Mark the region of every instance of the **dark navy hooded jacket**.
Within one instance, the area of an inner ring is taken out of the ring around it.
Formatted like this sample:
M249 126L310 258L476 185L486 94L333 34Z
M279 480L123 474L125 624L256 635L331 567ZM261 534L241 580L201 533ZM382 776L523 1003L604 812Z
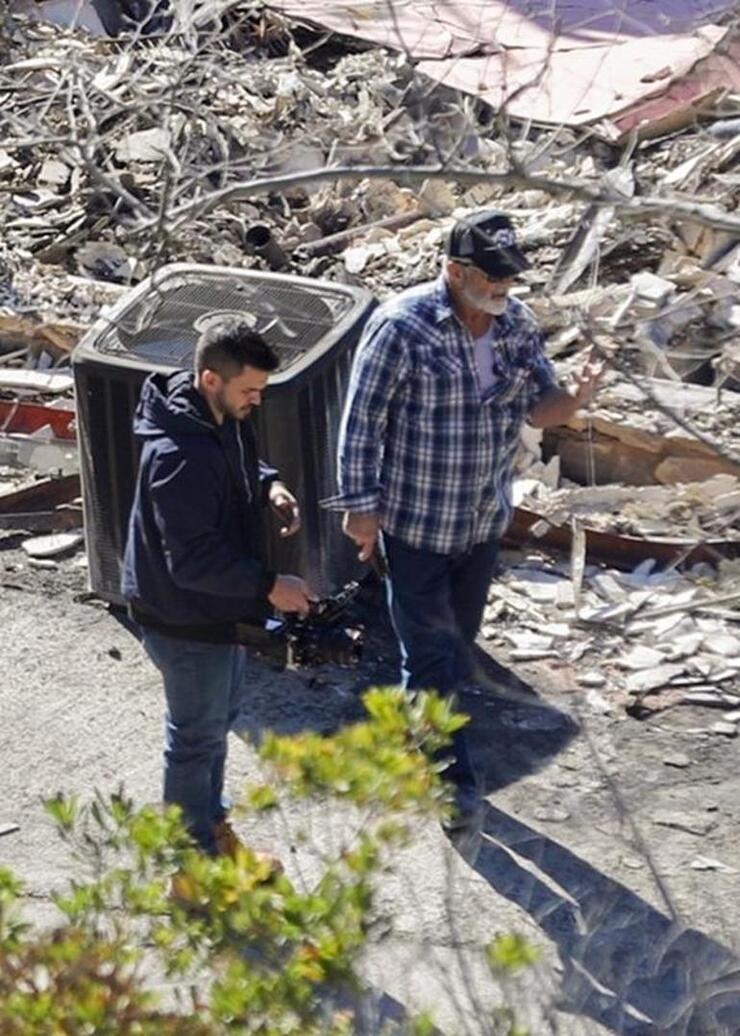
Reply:
M254 432L250 421L227 418L218 426L206 402L194 386L192 374L184 371L173 375L151 374L144 384L134 420L134 432L143 442L137 486L130 521L122 575L122 591L136 614L150 617L153 624L176 627L231 623L265 613L276 574L266 568L261 516L269 483L278 473L258 460Z

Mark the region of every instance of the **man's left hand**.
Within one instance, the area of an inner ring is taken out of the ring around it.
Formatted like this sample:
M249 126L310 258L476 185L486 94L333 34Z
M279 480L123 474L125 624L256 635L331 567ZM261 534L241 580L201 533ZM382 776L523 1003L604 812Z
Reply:
M274 480L269 489L269 498L270 506L284 524L280 527L280 536L285 537L293 535L300 529L301 523L299 507L296 499L283 483Z

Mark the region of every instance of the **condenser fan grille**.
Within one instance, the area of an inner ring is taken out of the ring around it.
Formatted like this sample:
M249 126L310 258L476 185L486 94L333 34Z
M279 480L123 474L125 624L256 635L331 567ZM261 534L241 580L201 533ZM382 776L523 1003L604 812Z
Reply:
M241 317L249 322L275 350L280 360L280 370L286 370L323 339L353 306L353 300L340 290L335 292L322 283L320 290L253 276L250 280L200 272L196 275L176 274L158 280L156 289L120 314L100 340L97 349L106 354L125 354L152 363L177 367L189 365L197 338L209 323L225 316Z

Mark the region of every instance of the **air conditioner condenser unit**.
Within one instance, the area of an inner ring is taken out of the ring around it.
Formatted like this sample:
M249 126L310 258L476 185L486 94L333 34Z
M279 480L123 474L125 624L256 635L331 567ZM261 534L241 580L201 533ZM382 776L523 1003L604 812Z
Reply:
M300 500L303 528L294 538L280 539L275 521L267 518L270 564L279 571L301 573L322 596L361 574L355 547L341 532L338 516L319 507L322 499L335 493L335 461L338 427L353 354L363 326L376 301L367 290L288 275L193 264L176 264L164 267L135 288L98 321L75 349L73 360L90 588L104 599L120 604L120 568L137 473L139 448L132 431L132 422L142 383L152 370L171 371L191 366L195 342L208 323L229 314L249 321L279 355L280 368L272 375L261 407L253 412L262 457L279 469L282 478Z

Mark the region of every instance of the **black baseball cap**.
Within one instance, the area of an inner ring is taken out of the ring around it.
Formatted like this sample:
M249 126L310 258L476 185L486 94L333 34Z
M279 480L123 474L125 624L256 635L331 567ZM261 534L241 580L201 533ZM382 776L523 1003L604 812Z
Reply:
M451 259L466 265L473 265L489 276L502 279L516 275L529 268L531 264L517 245L512 222L506 214L488 210L460 218L453 226L447 239L446 254Z

